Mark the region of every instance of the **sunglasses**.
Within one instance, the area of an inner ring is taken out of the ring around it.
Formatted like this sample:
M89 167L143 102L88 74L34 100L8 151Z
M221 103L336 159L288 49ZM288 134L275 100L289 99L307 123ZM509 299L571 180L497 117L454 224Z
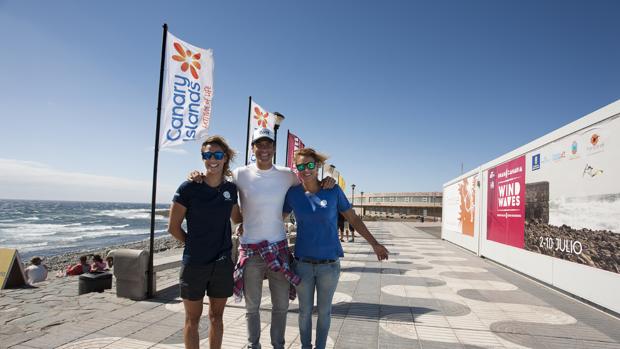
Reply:
M296 164L296 169L301 172L302 170L303 172L306 168L310 170L314 170L316 166L316 163L313 161L302 164Z
M225 154L224 152L220 151L212 152L208 151L206 152L202 152L202 157L204 160L208 160L214 157L217 160L222 160Z

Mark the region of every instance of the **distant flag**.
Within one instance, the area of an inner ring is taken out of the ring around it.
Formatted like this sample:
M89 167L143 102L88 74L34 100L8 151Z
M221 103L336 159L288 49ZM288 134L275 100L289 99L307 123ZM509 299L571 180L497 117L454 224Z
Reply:
M267 111L259 105L253 101L250 96L250 106L248 118L248 127L246 157L246 164L251 164L256 162L256 159L252 151L252 144L251 146L253 132L258 128L268 128L274 131L275 121L275 115Z
M346 192L346 183L343 176L341 174L338 179L338 184L344 192L345 190Z
M328 176L329 176L335 179L338 185L339 181L340 174L339 172L333 164L325 163L324 163L321 169L321 174L320 178L324 178Z
M299 137L292 133L288 132L287 143L287 150L286 167L289 167L296 175L298 172L296 168L294 160L294 155L296 151L305 147L304 143Z
M189 141L200 140L206 138L212 111L213 85L213 72L214 68L213 51L209 49L203 49L192 45L179 39L167 31L165 56L161 118L160 148L177 145Z
M339 171L334 168L336 167L334 167L331 172L331 177L333 177L337 184L338 182L339 184L340 173Z

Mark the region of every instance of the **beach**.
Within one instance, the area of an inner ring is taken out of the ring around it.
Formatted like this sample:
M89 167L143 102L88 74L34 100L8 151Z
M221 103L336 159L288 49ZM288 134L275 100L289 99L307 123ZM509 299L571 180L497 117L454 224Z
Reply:
M99 254L105 259L106 255L111 251L119 249L130 249L149 250L149 239L137 242L121 244L93 249L68 252L46 257L44 257L43 262L47 266L50 271L50 277L54 271L55 272L59 270L66 270L68 265L79 263L79 257L83 255L89 256L89 262L90 264L92 255ZM155 253L161 252L177 248L182 248L184 244L169 236L163 236L165 237L156 238L154 242L154 249ZM22 260L25 266L29 265L29 260Z

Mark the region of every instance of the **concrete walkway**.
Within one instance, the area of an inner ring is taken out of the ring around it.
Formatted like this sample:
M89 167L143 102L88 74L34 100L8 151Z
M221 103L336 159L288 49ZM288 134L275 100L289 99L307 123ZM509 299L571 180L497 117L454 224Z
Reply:
M373 234L389 248L392 254L388 262L377 262L369 246L359 237L352 243L343 243L345 250L340 281L333 303L333 315L328 347L344 348L620 348L620 320L581 303L421 231L433 224L421 226L412 223L388 222L368 222ZM33 289L3 290L0 294L0 348L117 348L122 349L161 348L183 348L182 333L184 315L177 288L178 269L158 273L158 296L153 300L137 302L116 297L113 291L77 296L77 278L52 279ZM235 304L231 299L225 311L224 348L244 348L246 335L243 303ZM297 325L297 303L293 302L290 307L286 343L289 348L300 348ZM262 311L263 331L261 342L264 348L269 348L269 293L265 283ZM203 317L201 336L203 347L207 347L208 318Z

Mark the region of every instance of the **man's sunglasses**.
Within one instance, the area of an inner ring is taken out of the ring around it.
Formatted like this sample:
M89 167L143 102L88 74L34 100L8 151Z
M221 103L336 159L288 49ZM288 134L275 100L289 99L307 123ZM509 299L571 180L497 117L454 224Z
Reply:
M310 170L314 170L316 166L316 163L313 161L302 164L296 164L296 167L299 172L304 171L306 168Z
M206 152L202 152L202 157L204 160L208 160L212 158L213 157L215 157L216 160L222 160L225 154L224 152L220 151L212 152L208 151Z

